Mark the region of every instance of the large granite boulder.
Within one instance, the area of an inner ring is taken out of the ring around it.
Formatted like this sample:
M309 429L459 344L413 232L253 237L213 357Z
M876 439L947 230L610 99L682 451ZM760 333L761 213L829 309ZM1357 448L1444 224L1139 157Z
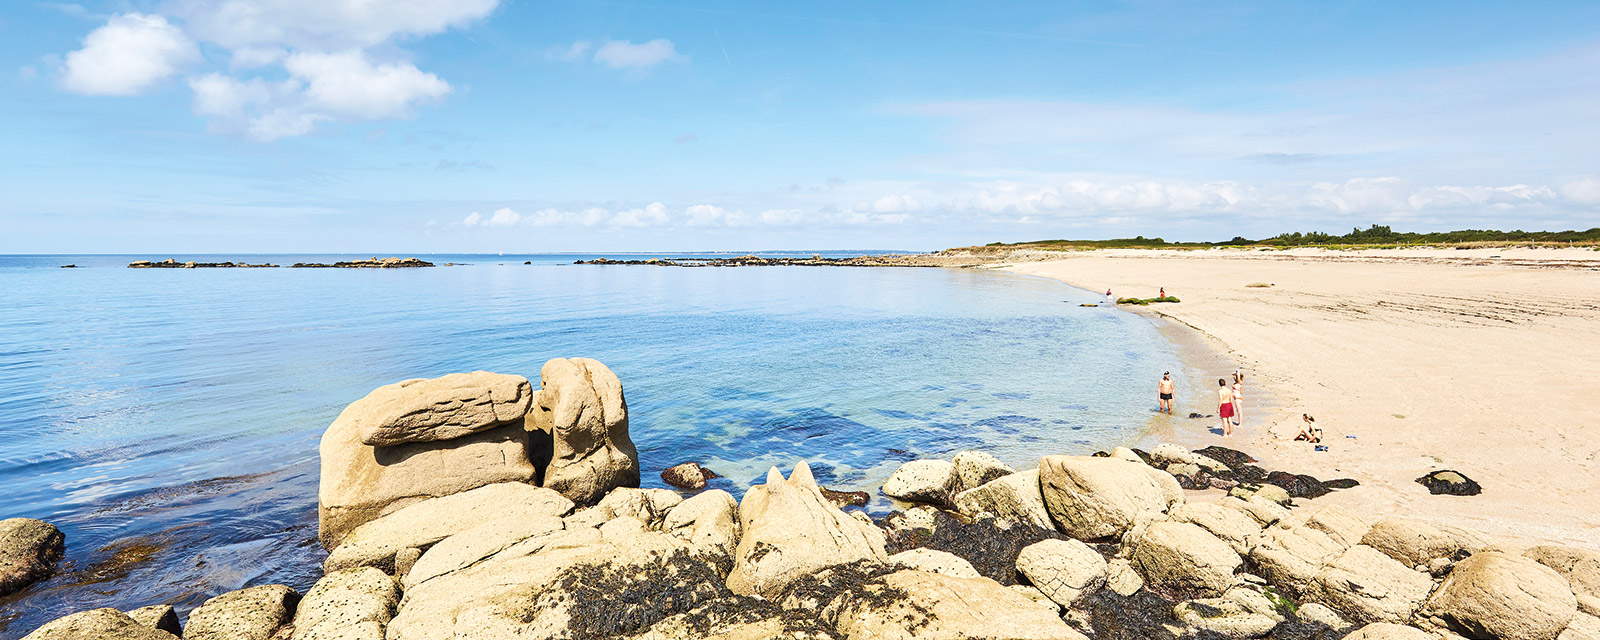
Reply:
M1369 624L1345 636L1342 640L1436 640L1436 636L1416 628L1394 623L1377 622Z
M76 613L55 619L23 637L23 640L176 640L178 636L140 623L121 611L111 608L103 608Z
M920 459L904 463L886 480L882 488L883 494L902 500L940 505L950 504L953 496L962 486L954 464L948 461L933 459Z
M1003 463L989 453L969 450L958 453L952 460L959 481L958 488L962 491L978 487L999 478L1015 473L1014 469Z
M732 557L736 551L740 535L737 502L727 491L711 490L699 494L675 506L664 518L662 530L690 544L709 553Z
M1361 543L1379 550L1410 567L1426 566L1435 559L1460 560L1489 546L1489 541L1479 534L1462 528L1403 517L1387 517L1375 523L1361 539Z
M298 605L293 620L292 640L320 640L337 638L343 640L383 640L387 623L391 620L399 601L399 590L394 580L380 570L368 567L328 573L312 587Z
M184 640L271 640L276 632L291 620L300 597L294 589L284 585L264 585L221 594L208 600L189 614L184 631Z
M535 455L541 462L548 457L540 485L556 490L578 504L594 504L615 487L639 487L640 477L637 451L629 436L627 408L622 386L616 375L602 363L588 358L555 358L541 368L541 388L535 395L535 408L529 412L528 427L535 432Z
M410 380L381 387L348 406L325 432L320 443L321 471L319 490L320 537L324 547L332 550L351 530L375 518L421 500L450 495L497 482L532 482L538 471L529 457L529 440L522 415L513 415L517 407L527 408L532 399L525 378L480 372L471 374L454 374L431 380Z
M1050 609L1038 605L1031 599L986 578L962 578L908 569L879 577L827 604L820 615L832 621L840 636L848 640L953 640L973 638L1005 638L1009 640L1087 640L1071 628Z
M1226 542L1238 553L1242 555L1248 552L1248 537L1262 532L1262 525L1256 520L1240 510L1230 508L1214 503L1186 503L1173 508L1169 514L1171 519L1178 522L1187 522L1201 527Z
M1291 598L1299 598L1310 592L1325 562L1344 553L1345 547L1322 531L1305 526L1274 526L1247 538L1248 548L1247 556L1259 574Z
M1592 616L1600 616L1600 552L1582 548L1558 545L1540 545L1527 550L1523 555L1555 570L1569 581L1578 599L1580 609Z
M1082 597L1106 585L1107 563L1103 557L1081 541L1048 539L1037 542L1022 549L1016 560L1017 571L1051 600L1062 607L1072 607Z
M1530 559L1498 551L1482 551L1457 563L1423 608L1422 613L1468 638L1502 640L1553 640L1567 627L1577 613L1577 603L1569 582L1554 570Z
M734 566L727 579L727 585L734 593L776 598L795 580L828 567L863 560L882 562L887 559L885 535L876 527L845 514L823 497L807 464L800 461L786 480L774 466L768 473L765 484L753 486L746 494L739 506L741 535L737 548Z
M455 373L432 379L412 379L378 388L342 415L355 423L355 429L364 444L375 446L393 446L409 443L450 440L523 419L528 410L532 396L529 381L523 376L477 371L469 373Z
M1183 491L1171 475L1145 465L1110 457L1070 456L1051 455L1043 458L1039 467L1042 495L1052 519L1063 533L1082 540L1093 540L1117 537L1128 531L1141 513L1165 514L1171 506L1183 503Z
M530 519L561 517L570 512L573 505L571 501L551 490L514 482L488 485L452 495L424 500L362 525L350 533L325 561L325 570L330 572L364 566L392 569L395 555L404 549L424 547L477 526L506 519Z
M1228 544L1197 525L1170 521L1157 521L1137 532L1132 541L1132 554L1128 557L1147 584L1178 594L1212 596L1220 595L1233 583L1234 575L1244 562Z
M1030 470L1006 475L957 494L954 499L957 510L972 517L986 512L1000 519L1046 529L1055 529L1041 492L1038 469Z
M1428 596L1434 585L1428 574L1419 572L1368 546L1355 545L1328 563L1316 577L1315 599L1356 623L1390 622L1399 623L1408 622Z
M24 518L0 519L0 597L12 594L52 574L64 550L64 535L55 526L39 520Z

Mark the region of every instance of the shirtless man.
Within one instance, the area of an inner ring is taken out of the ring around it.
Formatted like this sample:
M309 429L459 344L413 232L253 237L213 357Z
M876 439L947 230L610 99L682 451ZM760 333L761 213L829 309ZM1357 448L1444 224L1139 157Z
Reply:
M1158 385L1159 411L1172 416L1172 409L1171 405L1174 393L1174 386L1173 382L1170 378L1170 372L1164 372L1163 376Z
M1231 436L1234 423L1232 419L1234 414L1233 391L1229 386L1227 379L1218 379L1219 386L1218 393L1219 403L1218 414L1221 421L1224 436Z

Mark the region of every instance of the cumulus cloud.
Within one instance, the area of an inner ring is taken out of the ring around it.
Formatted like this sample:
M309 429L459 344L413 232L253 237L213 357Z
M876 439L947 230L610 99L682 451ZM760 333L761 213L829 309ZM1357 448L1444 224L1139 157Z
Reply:
M177 27L161 16L136 13L113 15L106 24L89 33L84 40L83 47L66 55L61 85L65 90L86 95L133 95L179 72L182 67L200 58L198 46Z
M680 58L672 42L665 39L656 39L650 41L636 44L629 41L608 41L595 50L594 61L615 69L640 69Z
M453 88L444 80L415 66L395 44L397 38L429 35L465 25L491 14L501 0L170 0L162 5L164 15L132 13L117 15L87 36L82 49L67 54L61 85L66 90L92 95L130 95L181 71L184 66L202 59L197 42L220 46L228 55L228 73L205 73L188 78L194 114L211 118L211 130L240 133L262 141L307 134L321 122L378 120L411 117L417 106L449 94Z

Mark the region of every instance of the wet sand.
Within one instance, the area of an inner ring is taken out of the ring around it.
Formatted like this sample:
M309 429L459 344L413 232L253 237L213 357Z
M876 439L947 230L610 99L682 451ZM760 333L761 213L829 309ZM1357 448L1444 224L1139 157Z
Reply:
M1191 392L1176 406L1177 417L1156 423L1156 434L1198 445L1217 443L1251 452L1273 467L1325 478L1353 477L1363 485L1319 499L1369 516L1406 515L1471 527L1519 544L1553 541L1600 549L1600 422L1592 408L1600 382L1600 252L1582 249L1476 249L1472 250L1104 251L1065 253L1062 260L1011 265L1009 271L1048 277L1100 293L1109 287L1117 296L1153 297L1161 286L1183 302L1129 308L1189 328L1188 362L1207 379L1188 381ZM1247 372L1245 424L1231 440L1210 432L1217 421L1185 419L1190 410L1213 414L1215 381L1233 361ZM1435 469L1457 469L1482 484L1483 494L1470 497L1430 495L1415 479ZM1291 441L1303 412L1315 415L1331 451L1316 453L1308 443ZM1264 390L1275 407L1255 403Z

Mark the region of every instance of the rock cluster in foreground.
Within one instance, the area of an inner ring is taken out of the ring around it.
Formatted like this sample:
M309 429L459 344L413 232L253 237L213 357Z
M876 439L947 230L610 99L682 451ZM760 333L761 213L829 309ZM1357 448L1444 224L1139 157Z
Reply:
M1258 474L1238 452L1161 447L1147 454L1123 448L1101 456L1044 456L1036 468L1017 471L980 452L907 463L884 484L883 492L918 504L876 522L859 511L843 511L824 493L803 461L786 476L775 467L740 499L715 488L691 494L640 488L620 382L598 361L560 358L544 365L538 390L522 377L480 372L390 384L349 406L328 430L323 442L322 533L330 552L322 579L303 596L279 584L220 594L189 614L182 638L423 640L625 638L635 640L972 638L1106 640L1209 638L1292 640L1600 640L1600 552L1571 547L1503 548L1471 531L1405 518L1370 521L1342 509L1306 503L1316 485L1281 477L1295 489L1240 479ZM179 631L168 607L125 612L104 609L68 615L35 631L29 638L173 638ZM1214 501L1192 501L1184 485L1210 485L1215 478L1233 494Z

